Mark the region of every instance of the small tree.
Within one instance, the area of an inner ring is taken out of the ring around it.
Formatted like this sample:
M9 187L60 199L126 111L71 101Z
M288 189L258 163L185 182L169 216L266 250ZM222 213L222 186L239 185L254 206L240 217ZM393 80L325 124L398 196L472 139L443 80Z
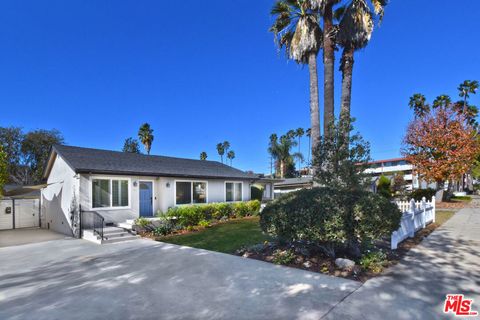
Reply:
M391 182L389 178L383 175L381 175L378 182L377 189L377 193L388 199L389 198L391 198L392 191L391 188Z
M131 137L130 137L125 140L124 145L122 149L123 152L130 153L134 153L139 154L141 153L139 144L138 140L135 139Z
M204 151L200 153L200 160L206 160L208 157L207 153Z
M392 186L392 192L397 196L401 198L405 198L406 188L406 181L405 181L403 172L398 172L400 173L396 173L393 177Z
M3 194L3 190L4 186L7 182L9 177L8 170L8 165L7 156L6 152L4 152L3 148L0 144L0 198L1 198Z

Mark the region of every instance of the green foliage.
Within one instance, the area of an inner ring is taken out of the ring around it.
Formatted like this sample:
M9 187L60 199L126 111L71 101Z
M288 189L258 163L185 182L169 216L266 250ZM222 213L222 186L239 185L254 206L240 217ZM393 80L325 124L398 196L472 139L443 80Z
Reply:
M360 265L361 265L363 269L370 271L374 273L378 273L382 272L383 268L387 265L388 261L387 257L385 253L381 251L377 251L375 252L370 252L362 256L360 260Z
M124 145L122 149L123 152L130 153L134 153L139 154L141 153L139 144L138 140L131 137L130 137L125 140Z
M291 242L300 240L304 240L319 243L333 255L337 248L347 248L358 251L360 246L388 235L398 228L402 214L397 207L385 198L367 191L359 190L341 190L323 187L289 193L270 203L264 208L260 215L260 222L262 230L272 235L277 236L279 240Z
M253 185L251 187L251 196L252 200L255 200L262 201L263 193L263 188L259 186Z
M382 196L386 198L391 198L392 194L391 186L391 182L390 179L383 175L381 175L378 182L377 189L377 193Z
M246 202L226 203L216 203L197 205L182 206L171 208L166 212L165 216L168 218L175 218L178 223L181 227L196 226L203 220L207 221L249 216L257 215L260 208L260 202L256 200Z
M364 172L367 167L370 160L370 144L364 140L359 133L351 135L353 127L340 124L336 124L331 131L332 135L327 137L323 136L320 141L314 153L314 160L313 165L315 169L315 180L321 185L337 189L358 190L362 190L366 189L369 178Z
M135 225L137 225L141 227L142 228L147 228L150 224L151 222L147 219L143 217L140 217L135 220Z
M148 123L144 123L139 129L138 133L138 137L140 141L144 146L146 150L147 154L150 154L151 147L154 139L153 130Z
M165 222L156 227L153 231L153 234L156 236L164 236L170 234L174 229L174 225L169 222Z
M411 192L409 196L409 199L413 199L412 198L416 201L421 201L423 197L425 197L427 201L432 199L433 195L434 197L436 193L436 190L431 188L426 188L428 189L417 189Z
M295 259L295 255L293 251L294 250L282 250L278 249L273 252L273 257L272 262L276 264L285 265L290 263L294 261Z
M5 151L4 152L3 147L4 146L0 145L0 198L2 197L4 184L5 185L7 183L8 179L8 166L7 155Z
M203 227L210 227L211 225L211 223L209 221L205 220L201 220L198 225L198 226Z

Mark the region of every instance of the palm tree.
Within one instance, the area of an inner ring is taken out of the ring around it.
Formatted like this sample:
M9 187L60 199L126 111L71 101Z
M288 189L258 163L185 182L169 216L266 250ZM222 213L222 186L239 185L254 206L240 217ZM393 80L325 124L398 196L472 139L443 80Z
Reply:
M295 134L298 139L298 152L300 155L301 151L301 139L305 133L304 129L302 128L297 128L295 132ZM300 170L300 166L301 164L300 159L298 165L298 170Z
M139 139L144 146L146 150L148 155L150 154L151 146L154 139L153 132L154 131L150 126L148 123L144 123L140 128L138 132L138 135Z
M409 101L409 106L413 111L416 118L420 118L424 116L430 111L430 107L426 100L425 96L421 94L417 93L412 96Z
M232 150L231 150L227 153L227 157L230 161L230 166L232 166L232 162L235 157L235 152Z
M216 146L217 151L221 158L221 162L223 163L223 156L225 152L224 144L222 143L218 143Z
M348 6L338 9L335 15L340 19L336 41L343 49L340 69L342 73L342 88L341 103L340 120L347 136L350 131L351 93L352 91L352 79L354 60L354 52L367 46L374 28L374 18L378 18L379 23L383 19L384 9L387 3L387 0L352 0ZM372 10L367 2L368 1L372 4Z
M296 158L304 159L302 155L298 153L290 154L291 149L297 145L297 143L292 137L287 134L281 136L278 141L276 134L272 134L270 138L269 151L274 159L276 159L276 171L280 178L284 178L286 173L287 166L290 164L294 165L293 161Z
M230 149L230 145L229 141L224 141L223 144L223 146L225 153L228 153L229 147Z
M319 25L319 11L312 7L313 0L280 0L275 3L270 13L275 17L275 22L269 30L274 33L276 43L280 50L284 48L288 58L292 59L301 64L308 64L310 77L310 118L312 131L313 147L317 145L320 140L319 98L318 87L317 60L317 56L322 44L322 31Z
M277 135L275 134L271 134L269 140L270 140L268 150L269 155L270 153L271 159L271 174L273 174L273 163L274 161L277 162L277 151L276 147L278 139Z
M204 151L200 153L200 160L206 160L208 157L206 152Z
M467 99L469 98L470 94L476 94L477 89L479 88L479 84L478 81L474 80L474 81L469 80L465 80L462 84L460 84L458 88L460 97L464 98L463 104L464 114L467 110Z

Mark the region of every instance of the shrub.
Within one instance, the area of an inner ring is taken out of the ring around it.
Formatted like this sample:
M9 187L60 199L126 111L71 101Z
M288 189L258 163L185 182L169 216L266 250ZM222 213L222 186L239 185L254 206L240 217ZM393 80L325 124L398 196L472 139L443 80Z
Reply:
M295 257L293 250L282 250L278 249L273 252L273 257L272 262L276 264L281 264L283 265L288 264L294 261Z
M168 210L167 215L169 217L176 217L178 222L182 227L186 227L198 225L198 224L203 218L202 211L199 206L182 206L178 207L172 208Z
M233 216L233 209L231 205L232 204L224 203L216 203L218 204L213 204L213 205L215 209L213 214L213 218L219 220L225 217L228 218L232 216Z
M140 217L135 220L135 225L137 225L144 229L148 227L150 225L150 221L147 219L143 217Z
M433 196L435 196L436 192L437 191L431 188L426 188L428 189L417 189L411 192L409 196L410 199L414 199L417 201L421 201L423 197L425 197L427 201L432 199Z
M254 200L247 202L248 209L249 211L249 215L255 216L259 214L261 206L261 202L258 200Z
M247 216L249 213L249 206L244 202L238 202L233 204L233 212L235 217L239 218Z
M165 222L156 227L153 231L153 234L156 236L164 236L169 234L173 232L174 226L169 222Z
M251 199L254 200L262 201L263 195L263 188L255 185L252 185L251 188Z
M209 221L205 220L201 220L198 225L198 226L203 227L210 227L210 225L211 225Z
M386 198L391 198L392 192L391 187L391 183L390 179L383 175L381 175L378 182L377 191L378 194L383 196Z
M329 188L314 188L309 190L305 189L287 194L267 205L260 214L260 224L263 231L278 237L278 240L291 242L304 240L317 243L323 247L334 257L336 248L347 248L357 255L359 255L360 246L388 235L398 228L402 214L397 207L385 198L367 191L357 191L337 190Z
M386 254L380 251L376 251L378 252L370 252L362 256L361 261L360 259L360 264L363 268L364 269L370 271L374 273L380 273L386 265L388 262Z

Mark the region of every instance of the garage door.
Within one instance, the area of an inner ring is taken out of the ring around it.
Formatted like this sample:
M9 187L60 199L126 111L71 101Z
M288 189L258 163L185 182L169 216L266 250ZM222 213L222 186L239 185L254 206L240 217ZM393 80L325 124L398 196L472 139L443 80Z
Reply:
M24 228L39 227L39 199L17 199L13 201L11 200L0 200L0 230L4 230L20 228Z
M39 227L39 199L16 199L15 202L15 228Z

